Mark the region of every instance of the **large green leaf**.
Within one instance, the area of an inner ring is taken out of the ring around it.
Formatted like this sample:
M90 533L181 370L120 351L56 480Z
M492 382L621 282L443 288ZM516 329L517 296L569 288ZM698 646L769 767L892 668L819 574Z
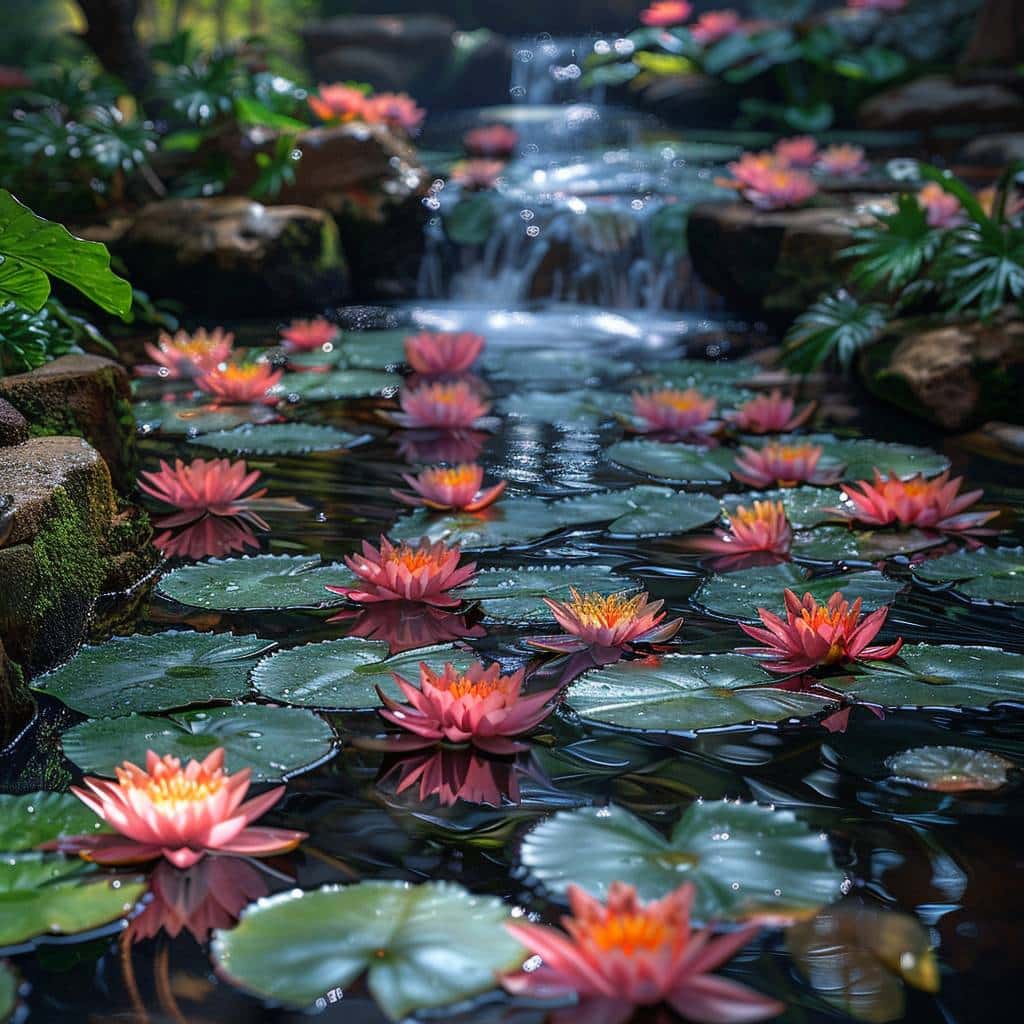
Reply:
M668 488L644 485L622 490L601 492L585 496L563 499L552 504L552 511L562 525L573 525L612 520L607 531L615 535L642 537L683 533L715 521L720 513L718 501L707 494L678 492Z
M1004 603L1024 603L1024 547L1010 548L980 548L973 550L963 550L924 562L914 567L914 577L933 583L956 581L955 591L972 600L989 601Z
M390 697L401 702L405 699L392 678L392 673L397 673L415 684L419 678L419 666L422 661L435 671L441 671L447 661L462 671L476 660L472 652L449 645L421 648L389 658L387 643L352 637L289 648L265 659L253 670L252 681L256 690L269 699L289 704L338 711L377 709L381 704L376 690L378 686Z
M633 406L627 394L589 389L580 389L565 392L535 391L516 392L499 399L494 406L497 412L513 418L578 429L595 427L613 420L617 414L627 414Z
M617 380L629 375L636 368L625 359L598 355L591 351L572 350L559 345L527 349L511 345L486 348L482 359L488 376L495 380L514 381L520 387L538 386L554 391L595 385L604 380Z
M354 368L371 369L382 369L403 364L405 360L404 340L416 332L413 327L395 330L345 331L339 347L345 364Z
M240 426L259 423L276 417L274 410L264 405L244 405L220 407L199 401L182 400L171 402L154 400L135 403L133 410L139 431L146 434L158 432L168 435L194 435L206 432L228 432Z
M472 895L460 886L446 882L431 882L416 886L396 881L368 881L350 886L327 885L315 891L283 893L251 905L233 930L216 932L211 949L218 969L235 983L275 1002L306 1007L328 991L346 988L365 972L369 989L385 1014L396 1021L417 1010L447 1007L496 987L498 974L517 968L526 954L504 929L508 908L496 897Z
M844 479L851 481L872 479L875 467L885 475L893 475L905 480L919 473L929 477L939 474L951 466L947 457L928 448L879 441L867 438L843 440L824 434L791 439L797 443L806 441L823 446L823 460L845 464ZM782 437L777 440L785 443L788 438Z
M929 745L902 750L888 759L887 765L894 780L918 787L943 792L961 792L973 790L997 790L1008 782L1008 771L1016 767L1013 762L987 750L948 745Z
M909 554L941 544L944 538L939 533L916 530L853 530L846 526L830 525L798 532L794 537L792 553L797 558L822 561L855 561L874 562L899 554Z
M351 585L356 578L345 565L322 563L318 555L259 555L227 559L212 559L206 562L181 567L162 577L157 588L161 595L186 605L212 610L231 611L298 609L312 609L337 606L345 599L326 590L327 585Z
M284 393L297 395L307 401L331 401L354 397L377 395L398 391L402 379L398 375L367 369L345 369L322 373L288 373L282 380L281 385Z
M664 732L693 732L698 730L807 717L829 709L829 702L807 694L771 687L763 669L751 658L733 654L687 655L675 653L636 661L625 661L587 673L571 685L566 700L569 707L586 720L637 730Z
M800 596L809 591L819 602L826 601L838 589L850 602L861 597L866 611L891 603L904 585L876 571L858 572L811 578L807 570L789 563L723 574L707 579L692 596L694 603L714 614L741 621L756 622L758 608L763 607L780 615L784 613L783 590L789 588Z
M606 453L609 460L653 477L694 484L719 484L729 480L734 462L734 452L724 448L704 448L687 445L638 439L618 442L609 447Z
M21 986L20 977L14 968L8 962L1 962L0 967L0 1021L4 1024L11 1020L18 1006L19 990Z
M33 689L57 698L74 709L92 717L114 717L137 712L155 712L244 697L248 691L248 673L257 658L274 645L251 634L240 636L174 630L156 634L115 637L100 645L83 647L69 662L33 680Z
M516 497L504 499L479 513L452 513L438 516L424 509L419 509L398 519L389 532L390 538L397 541L416 541L425 536L432 541L442 540L449 544L458 544L465 549L487 549L528 543L560 528L560 524L552 514L551 503L537 497Z
M94 867L81 860L41 854L24 854L0 859L0 947L17 945L41 936L56 935L72 935L99 927L129 914L146 890L146 882L135 878L114 878L99 874Z
M992 647L917 644L904 646L896 660L881 662L864 662L862 674L829 681L848 695L864 702L893 707L983 707L1000 701L1024 703L1024 654L1016 654Z
M109 831L109 827L73 794L43 791L16 795L0 794L0 851L6 854L30 851L45 843L63 836Z
M520 858L532 877L559 896L572 883L601 898L614 880L629 880L644 900L658 899L688 880L696 885L695 917L702 919L740 919L768 912L806 911L839 898L844 875L834 865L827 837L810 830L789 811L774 810L757 804L725 801L699 801L690 805L667 838L620 806L588 808L554 814L525 837Z
M335 744L335 735L327 723L309 710L258 705L237 705L206 710L181 712L159 718L134 714L120 718L94 719L77 725L62 735L63 753L84 771L112 777L115 768L126 760L143 766L148 751L188 759L202 759L219 746L225 749L227 770L234 773L250 767L254 782L280 781L315 766L330 754Z
M356 435L334 427L307 423L277 423L261 425L244 425L234 429L213 431L189 438L190 443L238 454L259 454L292 455L305 454L310 452L331 451L347 448L364 439L365 435Z
M32 312L40 310L51 292L48 274L68 283L109 313L125 316L132 306L132 290L130 284L110 271L110 255L105 245L76 238L62 226L39 217L4 189L0 189L0 301L13 301Z

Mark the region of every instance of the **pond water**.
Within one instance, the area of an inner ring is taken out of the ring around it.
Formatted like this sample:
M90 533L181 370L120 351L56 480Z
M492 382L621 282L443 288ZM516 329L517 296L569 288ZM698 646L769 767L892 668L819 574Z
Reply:
M261 864L237 860L215 877L196 872L187 906L223 928L243 904L262 895L366 880L451 881L550 922L560 913L556 869L535 852L553 815L611 806L667 833L693 808L725 806L716 841L732 849L719 873L703 869L717 916L743 916L745 886L769 912L833 902L850 914L809 951L796 934L769 926L723 972L787 1002L786 1022L843 1020L941 1022L1008 1019L1022 957L1020 773L1024 752L1020 661L968 664L956 654L952 680L934 668L934 699L918 700L927 672L900 704L932 703L931 711L868 698L839 721L836 703L795 692L790 705L753 670L760 698L744 704L724 681L676 704L618 711L604 698L628 682L630 661L607 668L530 651L523 638L555 631L539 600L579 578L587 589L645 589L684 622L671 650L684 655L726 655L747 640L736 623L782 589L774 569L716 572L682 535L709 531L712 518L678 494L729 495L743 491L720 470L733 443L659 477L644 442L623 441L630 390L664 380L701 387L729 409L766 381L742 357L767 340L765 331L695 299L686 313L645 289L558 293L592 303L524 302L522 284L472 305L472 264L452 300L433 295L403 307L330 310L344 331L334 350L308 359L328 372L291 372L280 413L290 421L345 432L323 441L312 433L283 455L260 452L283 442L272 425L210 447L210 435L254 416L194 413L180 385L148 380L139 389L143 461L239 454L263 474L271 498L297 497L308 510L266 513L267 530L219 519L159 531L171 555L140 602L112 598L102 610L118 636L182 630L256 637L226 700L196 701L190 714L214 716L243 704L308 707L297 734L233 718L221 734L268 779L288 777L287 795L264 821L310 833L297 852ZM400 754L365 742L386 732L377 713L318 682L298 663L250 671L273 643L286 652L350 636L385 640L393 653L432 644L462 644L510 669L529 665L536 690L591 672L515 758L496 759L455 749ZM340 560L367 538L450 534L418 512L410 523L390 492L415 465L474 459L509 486L492 515L448 523L482 570L553 568L543 581L509 596L508 579L457 613L369 611L335 621L344 602L322 608L333 568L293 601L281 600L273 562L231 580L186 569L207 556ZM183 928L175 937L134 927L18 945L10 958L29 985L26 1015L32 1021L300 1021L309 1013L249 994L259 978L235 986L212 969L209 947ZM812 525L796 555L811 574L864 588L867 605L893 604L880 641L1024 650L1021 605L976 601L912 568L912 557L965 546L938 536L878 548L879 535L858 538L859 551ZM147 744L182 703L125 678L114 697L104 685L126 665L115 660L74 674L75 700L95 699L89 715L62 707L60 676L41 679L41 716L9 766L9 784L21 792L60 787ZM985 507L1002 509L1000 546L1020 545L1022 492L1004 464L882 410L865 397L829 395L811 429L855 480L882 459L898 459L902 475L951 469L986 491ZM487 338L478 373L496 419L492 429L450 437L414 437L383 425L378 412L394 408L402 339L416 329L478 332ZM994 753L1011 764L1008 780L991 791L942 792L915 785L889 764L902 751L940 745ZM606 155L561 168L564 204L589 192L618 197L609 208L628 218L634 193L652 194L650 173L663 183L678 154L637 146L625 170ZM598 833L568 829L553 841L567 871L630 878L632 855L607 844ZM386 1019L363 981L319 991L317 1020L373 1023ZM539 1024L547 1013L492 993L439 1019ZM533 154L510 175L509 210L534 209L553 158ZM238 345L274 347L279 324L233 323ZM274 955L264 971L318 991L310 968ZM921 990L918 962L931 943L942 975L939 992ZM721 800L758 803L774 824L747 824ZM589 513L559 501L637 488ZM151 713L150 720L118 718L97 733L94 719L131 710ZM684 853L658 867L684 880L692 863ZM829 495L811 495L803 506L808 527ZM538 215L551 232L569 205ZM858 448L858 437L910 448ZM649 1011L636 1021L669 1020L667 1011ZM636 251L627 247L620 271L636 265ZM915 915L923 929L908 932L903 913ZM942 684L959 687L946 707Z

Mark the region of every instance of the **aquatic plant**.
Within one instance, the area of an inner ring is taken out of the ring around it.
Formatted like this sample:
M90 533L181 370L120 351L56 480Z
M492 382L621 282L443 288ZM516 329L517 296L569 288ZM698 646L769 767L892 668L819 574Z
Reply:
M716 179L716 184L737 189L743 197L760 209L773 210L800 207L817 193L818 187L813 178L806 172L790 165L771 153L744 153L740 159L727 165L732 179Z
M506 486L506 481L502 480L488 489L482 489L484 469L476 463L465 463L450 467L441 466L425 469L417 476L403 473L403 479L415 493L392 490L394 496L406 504L425 507L436 510L454 510L466 512L479 512L491 505L499 498Z
M501 675L501 665L496 662L486 667L477 661L464 672L448 662L439 674L421 662L418 687L396 673L393 678L408 702L405 706L393 700L378 688L378 694L385 707L379 712L385 719L422 739L424 746L444 741L452 743L471 743L478 748L494 754L507 755L526 747L512 739L532 729L550 714L558 688L527 695L521 693L525 671L521 669L509 675Z
M870 165L866 159L864 149L859 146L848 144L835 144L826 148L819 153L815 165L816 169L825 174L839 178L849 178L858 177L866 173L870 169Z
M720 422L712 419L717 405L716 398L705 396L695 389L680 390L673 388L663 388L645 393L632 392L632 401L635 414L643 423L636 428L638 432L649 433L663 432L681 436L712 433L720 426Z
M682 617L663 623L667 613L661 611L663 600L649 602L647 591L634 594L617 593L608 595L597 593L582 593L570 586L570 599L565 602L546 597L542 598L568 636L536 636L527 638L527 643L535 648L561 653L573 653L590 649L599 653L627 650L633 643L663 643L671 639L682 626Z
M363 89L341 83L328 84L320 83L317 94L311 94L308 99L309 107L317 117L326 122L346 122L365 119L367 104L367 96Z
M425 537L416 545L405 544L393 545L382 535L379 550L367 541L363 541L361 554L345 556L344 562L360 580L356 586L326 586L327 590L361 604L398 600L423 603L437 607L456 607L461 601L452 596L447 592L468 582L475 572L476 562L459 567L461 551L458 545L449 547L441 541L431 543Z
M784 166L802 169L808 169L814 166L818 159L819 153L817 142L813 137L804 135L782 139L777 142L773 148L773 152L777 161Z
M202 391L213 396L217 404L276 404L280 396L275 391L283 376L283 369L275 369L266 362L254 361L250 362L226 362L205 370L195 376L196 386Z
M967 215L957 197L946 190L937 182L928 182L917 192L917 201L925 211L928 226L934 228L950 228L962 226L967 222Z
M692 12L692 4L684 0L656 0L640 13L641 24L651 27L666 27L680 25L687 21Z
M390 416L396 423L407 428L431 428L445 430L457 430L472 427L489 412L490 407L465 380L452 383L428 383L415 388L404 388L399 397L401 412Z
M739 31L742 27L742 20L736 11L729 9L703 12L689 29L691 37L699 46L708 47Z
M470 332L422 332L405 339L404 346L406 361L415 372L427 376L454 375L466 372L479 357L485 343L484 336Z
M419 128L426 116L426 111L417 105L414 99L405 93L380 92L371 96L365 101L364 116L368 122L382 122L391 127L410 133Z
M632 885L617 880L611 884L604 904L572 884L567 892L571 915L562 918L563 931L542 925L516 922L505 924L508 931L543 962L534 969L501 977L503 986L512 994L547 999L575 995L580 1001L578 1019L620 1024L633 1017L636 1007L667 1003L684 1019L705 1024L737 1024L770 1018L782 1013L784 1005L736 982L710 974L733 956L756 936L760 926L751 924L715 939L710 929L694 932L689 924L696 887L689 881L661 899L643 903Z
M282 345L288 352L305 352L318 350L338 339L339 327L322 317L313 319L297 319L281 329Z
M731 425L746 433L754 434L783 433L790 432L805 424L816 408L816 403L812 402L804 406L799 412L795 412L795 404L792 398L784 396L779 389L774 389L770 394L757 396L740 405L736 410L726 413L725 418Z
M807 672L819 666L833 666L861 660L887 660L896 655L903 645L902 637L887 646L868 646L884 624L889 608L885 605L861 619L861 597L849 604L837 590L825 604L819 604L809 592L801 599L788 588L784 592L786 622L764 607L757 610L764 628L739 622L740 629L765 647L737 648L737 652L759 658L768 671L786 674Z
M456 162L452 166L449 173L449 180L464 189L470 191L481 191L494 188L506 166L505 160L475 158Z
M519 141L519 133L509 125L498 123L473 128L463 136L463 145L467 153L473 157L506 159L512 156Z
M172 335L164 331L159 332L156 345L147 341L143 347L153 362L152 366L144 364L136 367L136 373L141 376L158 376L168 379L192 378L213 369L231 357L234 335L219 326L209 331L201 327L191 334L181 329Z
M740 446L731 475L742 482L756 488L775 487L791 487L801 483L818 484L833 484L841 477L841 469L837 467L821 467L820 460L824 450L821 446L809 443L798 444L770 442L759 448Z
M876 469L873 481L862 480L850 485L842 485L842 490L853 507L840 507L826 510L853 523L870 527L897 526L901 528L932 529L948 533L982 534L995 532L981 528L1000 514L996 511L966 513L967 509L983 497L981 489L959 493L963 477L950 479L948 470L930 480L920 473L908 480L901 480L893 475L883 475Z
M287 852L307 837L305 832L249 826L279 801L285 790L282 785L243 803L250 781L250 768L230 775L224 768L224 749L219 747L201 761L190 760L184 769L179 758L147 752L145 771L127 760L116 771L117 782L89 776L84 777L85 789L72 786L72 792L117 832L62 837L47 846L99 864L133 864L164 857L177 868L189 868L209 853L230 853L258 857Z
M730 516L728 530L715 530L715 538L696 538L688 542L690 547L723 555L737 555L764 552L784 557L789 555L793 537L792 530L782 502L759 501L755 500L750 508L740 505Z

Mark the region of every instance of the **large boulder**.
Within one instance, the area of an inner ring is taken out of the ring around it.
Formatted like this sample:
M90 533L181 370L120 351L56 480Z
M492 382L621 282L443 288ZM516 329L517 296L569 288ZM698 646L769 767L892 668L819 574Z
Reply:
M130 383L124 368L112 360L88 354L71 354L59 358L27 373L0 378L0 444L19 443L29 436L74 435L85 438L102 456L118 489L127 494L133 489L137 470L136 426L131 407Z
M1024 386L1024 323L1008 316L989 324L977 322L922 324L895 324L889 334L863 353L859 368L867 386L877 395L945 429L961 430L990 419L1024 424L1024 416L1019 397Z
M1024 160L1024 132L1011 132L981 135L974 138L965 146L962 155L965 162L1003 168L1014 162Z
M191 311L214 315L284 315L341 303L348 295L348 277L335 220L327 211L297 205L267 206L243 196L162 200L143 207L113 246L126 263L134 283L156 294L185 302Z
M858 120L862 128L873 130L931 129L953 124L977 124L981 123L1024 124L1024 98L1005 86L995 83L962 83L947 75L930 75L883 91L862 104L858 112Z

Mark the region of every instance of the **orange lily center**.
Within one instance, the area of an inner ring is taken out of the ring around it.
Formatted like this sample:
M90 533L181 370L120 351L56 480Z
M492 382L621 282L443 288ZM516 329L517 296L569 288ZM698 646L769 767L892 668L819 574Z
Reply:
M483 700L498 689L498 680L479 679L474 680L466 676L457 676L447 680L441 680L441 685L455 698L471 697L477 700Z
M204 802L218 792L224 785L224 777L220 774L202 774L191 779L182 771L170 775L150 776L147 781L136 787L130 781L127 785L144 790L149 801L160 810L175 812L189 805ZM124 786L126 781L122 777L121 782Z
M595 593L581 594L572 589L571 611L581 623L592 626L612 627L623 621L634 619L645 603L646 594L639 594L629 597L620 594L606 595Z
M431 482L442 485L456 486L472 482L475 473L472 466L460 466L459 467L439 469L430 471L426 478Z
M636 913L608 914L603 920L589 926L589 935L596 946L603 952L618 951L630 957L639 952L652 952L662 948L672 940L674 930L664 921L642 912Z
M652 393L651 397L657 404L669 407L676 411L685 412L698 408L705 402L702 398L691 391L665 390Z
M435 559L430 549L403 547L392 550L389 561L400 563L412 573L436 565Z

